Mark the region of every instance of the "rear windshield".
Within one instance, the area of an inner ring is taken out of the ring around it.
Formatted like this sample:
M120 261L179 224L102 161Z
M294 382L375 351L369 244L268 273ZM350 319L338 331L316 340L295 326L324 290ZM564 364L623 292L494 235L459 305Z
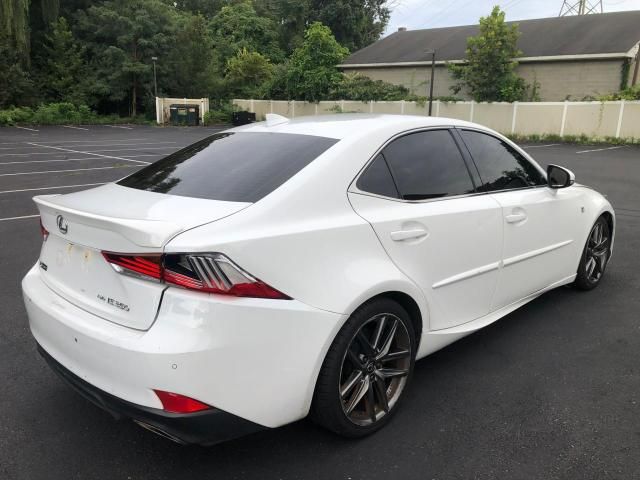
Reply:
M280 186L338 141L337 139L306 135L279 133L241 133L216 134L183 149L120 180L117 184L137 189L176 195L216 200L242 202L256 202Z

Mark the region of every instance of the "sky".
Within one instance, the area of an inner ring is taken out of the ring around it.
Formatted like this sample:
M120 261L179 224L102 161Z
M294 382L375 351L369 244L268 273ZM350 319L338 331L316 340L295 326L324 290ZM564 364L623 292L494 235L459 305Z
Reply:
M418 29L463 25L476 24L481 16L487 16L497 3L506 13L507 21L558 16L564 0L414 0L390 0L392 15L385 35L395 32L400 27L406 27L411 30ZM603 5L605 13L624 10L640 10L640 0L604 0ZM571 0L571 3L577 3L577 0ZM590 1L595 4L599 2Z

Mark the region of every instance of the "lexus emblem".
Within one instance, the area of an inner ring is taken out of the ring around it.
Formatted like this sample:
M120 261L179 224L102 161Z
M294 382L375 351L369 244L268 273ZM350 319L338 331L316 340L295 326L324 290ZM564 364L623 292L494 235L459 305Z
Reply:
M63 216L62 215L58 215L56 220L57 226L59 230L62 234L66 234L68 231L68 225Z

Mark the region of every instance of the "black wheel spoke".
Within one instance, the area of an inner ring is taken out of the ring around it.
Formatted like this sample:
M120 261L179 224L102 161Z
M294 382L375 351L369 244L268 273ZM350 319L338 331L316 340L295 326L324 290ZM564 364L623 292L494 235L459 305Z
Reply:
M380 343L382 334L385 326L387 318L386 316L382 316L377 323L373 338L371 344L374 350L374 351L378 351L380 347Z
M363 375L362 371L358 370L351 373L349 379L341 386L340 393L344 401L345 398L362 379Z
M378 370L378 373L385 379L390 379L399 377L403 377L408 375L408 370L401 369L387 368L383 368Z
M374 423L376 419L375 405L374 384L377 382L371 382L370 380L367 392L366 410L372 423Z
M359 356L355 353L353 351L350 347L347 351L347 355L350 360L355 368L361 368L362 366L362 362Z
M378 376L377 377L374 383L376 394L381 405L386 414L389 412L388 397L387 399L386 386L384 380Z
M369 389L369 381L368 377L364 377L358 385L356 390L355 390L346 407L346 412L348 416L363 398Z
M389 352L396 333L398 324L398 320L394 319L392 323L388 333L384 340L384 341L377 355L377 359L384 358Z
M380 360L384 362L407 358L411 355L409 350L400 350L398 351L389 353Z
M361 329L357 334L357 338L366 356L374 356L375 352L371 344L362 331Z

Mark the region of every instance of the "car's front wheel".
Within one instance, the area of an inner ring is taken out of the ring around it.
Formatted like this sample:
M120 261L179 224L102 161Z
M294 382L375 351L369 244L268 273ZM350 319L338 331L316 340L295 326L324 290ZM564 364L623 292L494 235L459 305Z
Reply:
M352 437L359 437L375 432L387 423L396 410L410 380L415 358L416 340L411 318L403 307L391 299L379 298L361 307L351 316L335 339L325 359L317 383L312 408L312 418L321 425L341 435Z
M596 287L600 282L603 276L610 256L612 232L610 230L609 224L604 216L600 216L595 223L591 230L584 249L578 269L575 283L576 287L582 290L590 290Z

